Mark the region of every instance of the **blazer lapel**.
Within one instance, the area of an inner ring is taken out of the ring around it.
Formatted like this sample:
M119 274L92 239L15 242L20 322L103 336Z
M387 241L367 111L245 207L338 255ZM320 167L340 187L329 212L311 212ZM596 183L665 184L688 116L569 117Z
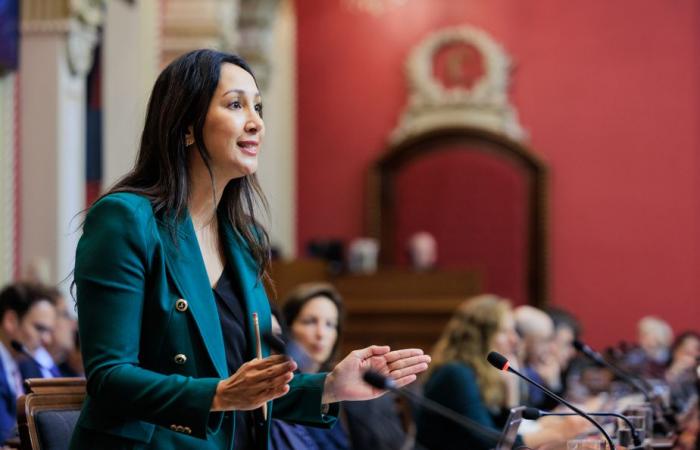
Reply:
M188 301L190 310L201 335L210 358L220 377L225 378L229 376L226 363L224 342L217 308L209 280L190 216L187 213L185 219L177 224L173 221L158 221L158 227L165 254L166 265L172 276L172 280L183 297ZM173 240L173 235L170 228L175 225L177 244Z
M247 314L246 321L249 334L248 338L253 352L255 351L256 338L252 314L257 312L261 336L271 332L270 311L269 302L262 281L258 279L258 266L251 254L248 246L240 235L231 226L226 219L221 218L219 222L223 226L226 256L233 267L240 287L240 292L245 302ZM263 357L269 356L269 346L263 339L261 343ZM254 352L250 357L255 357Z

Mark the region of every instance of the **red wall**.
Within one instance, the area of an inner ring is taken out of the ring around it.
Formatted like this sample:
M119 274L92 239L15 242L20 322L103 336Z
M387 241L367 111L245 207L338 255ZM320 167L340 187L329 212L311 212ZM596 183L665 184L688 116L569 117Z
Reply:
M411 48L433 31L446 26L469 24L483 29L504 46L516 63L511 96L525 128L531 133L531 147L548 162L551 170L550 217L551 301L574 312L583 320L588 341L598 346L634 337L635 323L644 314L655 314L668 319L676 330L699 326L700 311L699 258L700 186L696 154L700 146L700 2L693 0L589 0L580 2L499 0L411 0L376 17L346 8L344 0L297 0L298 32L298 241L300 249L312 237L338 237L346 240L363 234L365 173L370 163L380 154L406 100L404 62Z

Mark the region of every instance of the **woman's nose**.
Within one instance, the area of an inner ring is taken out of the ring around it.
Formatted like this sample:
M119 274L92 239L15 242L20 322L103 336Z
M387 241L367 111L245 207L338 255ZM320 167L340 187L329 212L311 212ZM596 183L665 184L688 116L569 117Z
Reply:
M259 133L263 130L264 126L262 119L258 114L254 112L250 113L247 121L245 125L245 131L252 134Z

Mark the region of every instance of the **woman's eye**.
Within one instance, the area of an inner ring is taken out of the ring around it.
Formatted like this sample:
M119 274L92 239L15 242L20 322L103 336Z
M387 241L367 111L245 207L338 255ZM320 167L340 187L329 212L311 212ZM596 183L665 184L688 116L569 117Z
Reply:
M262 118L263 109L263 105L261 104L256 104L255 106L255 110Z
M234 109L239 109L241 108L241 104L240 101L236 100L237 101L234 101L229 104L229 108Z

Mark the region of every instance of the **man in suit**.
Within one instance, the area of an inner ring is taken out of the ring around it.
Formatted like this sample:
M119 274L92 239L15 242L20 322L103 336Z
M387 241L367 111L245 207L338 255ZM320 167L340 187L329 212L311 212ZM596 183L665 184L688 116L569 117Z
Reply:
M3 441L12 435L16 427L16 398L23 393L22 384L23 380L17 360L22 357L13 347L12 342L16 341L25 348L27 352L32 353L42 346L48 345L51 341L56 315L53 298L48 290L38 284L19 282L6 286L0 293L0 437Z
M50 340L42 340L41 345L35 347L36 343L24 344L31 355L20 355L17 361L23 381L29 378L52 378L64 376L79 376L74 373L63 373L57 365L58 361L63 362L67 356L74 348L74 335L77 329L77 323L68 310L67 302L58 289L46 287L42 295L53 299L56 315ZM47 341L49 346L45 347Z

